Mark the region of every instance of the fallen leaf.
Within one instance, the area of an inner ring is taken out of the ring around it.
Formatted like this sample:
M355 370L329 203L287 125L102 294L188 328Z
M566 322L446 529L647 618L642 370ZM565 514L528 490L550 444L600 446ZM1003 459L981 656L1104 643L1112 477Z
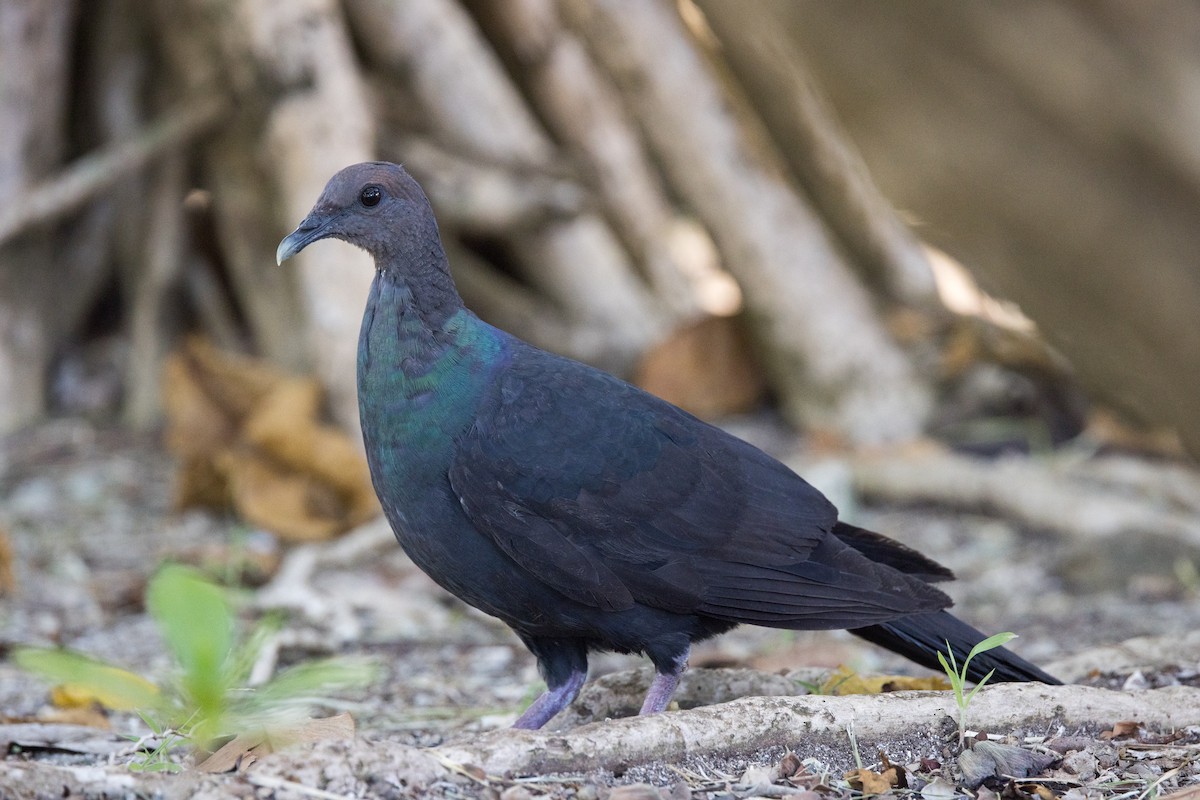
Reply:
M233 508L242 518L289 541L327 540L371 519L379 513L366 462L357 444L345 433L320 421L323 390L315 379L290 376L261 361L223 352L195 337L168 358L164 368L164 400L168 421L165 443L180 460L176 496L177 507Z
M11 541L5 529L0 528L0 596L9 595L15 591L16 583L13 569L14 557Z
M844 777L849 783L852 788L860 791L865 795L877 795L886 793L896 786L894 782L896 777L895 770L889 770L889 774L882 774L866 768L861 768L844 774Z
M1137 738L1143 726L1139 721L1120 721L1114 724L1112 729L1104 732L1100 733L1099 738L1103 740L1108 740L1126 738Z
M328 540L338 533L340 525L337 498L329 488L305 474L280 470L270 461L250 453L223 453L218 462L226 475L234 506L242 517L251 523L272 531L288 542L307 542Z
M974 789L991 777L1026 778L1038 775L1052 764L1059 760L1059 756L1037 753L1015 746L986 741L977 743L970 749L965 751L959 756L958 764L963 776L963 784L968 788Z
M863 676L843 664L828 676L820 687L819 694L844 695L871 694L905 690L944 691L952 688L944 678L937 676L918 678L903 676Z
M801 759L793 751L788 751L782 759L779 765L779 772L782 777L788 779L792 778L805 769Z
M712 418L750 410L762 399L766 390L765 379L755 360L741 323L736 317L710 316L675 330L663 341L648 350L636 368L634 382L642 388L703 418Z
M257 749L266 742L266 732L240 733L195 767L199 772L222 773L234 770L242 771L258 758Z
M903 789L907 789L909 785L907 773L902 765L897 765L892 763L885 753L880 750L879 755L882 765L881 774L888 779L893 787Z
M1031 795L1035 795L1040 800L1058 800L1058 796L1046 786L1039 784L1023 784L1018 787L1024 792Z
M242 772L262 756L298 744L328 740L353 738L355 734L355 725L349 713L344 712L331 717L309 720L298 725L266 731L257 731L240 734L220 748L195 768L201 772L220 773L236 770Z

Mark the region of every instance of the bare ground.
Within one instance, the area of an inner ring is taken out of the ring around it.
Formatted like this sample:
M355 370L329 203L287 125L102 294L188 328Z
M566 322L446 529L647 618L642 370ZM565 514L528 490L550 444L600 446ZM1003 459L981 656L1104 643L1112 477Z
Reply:
M626 713L646 676L640 659L605 655L593 658L593 684L552 733L519 734L503 730L540 688L534 662L509 630L440 590L411 565L381 524L368 525L333 543L284 550L269 535L207 513L171 511L173 464L153 440L65 419L8 438L0 446L0 527L11 546L12 583L0 603L0 645L62 644L160 678L170 665L140 602L147 578L164 559L213 564L254 563L270 583L245 594L247 622L269 608L287 608L288 620L275 643L278 667L323 655L363 653L384 666L378 682L330 703L329 713L350 710L359 730L354 741L326 741L268 756L239 774L148 774L129 771L130 736L147 733L135 715L110 713L111 731L62 725L45 684L0 661L0 736L8 748L0 767L0 797L504 797L723 797L859 795L843 775L861 764L882 773L881 754L900 767L905 787L890 790L933 800L963 792L964 778L951 700L946 692L835 698L798 696L827 669L846 663L863 673L924 673L841 632L815 634L743 628L698 647L679 703L685 710L655 719L603 720ZM1065 679L1098 689L987 688L975 699L967 725L1053 762L1025 781L991 778L971 794L1147 800L1200 782L1200 644L1194 545L1144 529L1097 542L1020 526L1003 518L936 507L870 507L859 504L836 461L817 470L854 520L937 557L960 575L951 589L959 613L984 631L1019 631L1012 647Z

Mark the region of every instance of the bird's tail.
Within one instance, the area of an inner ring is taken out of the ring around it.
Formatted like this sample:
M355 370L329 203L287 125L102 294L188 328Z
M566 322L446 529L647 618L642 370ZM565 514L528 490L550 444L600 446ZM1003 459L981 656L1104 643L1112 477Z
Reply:
M982 633L945 610L903 617L888 623L850 630L852 633L931 669L941 670L936 653L945 653L948 643L960 668L972 648L987 637ZM974 656L967 668L968 677L975 682L982 680L991 670L996 671L990 680L1000 682L1017 682L1038 681L1048 684L1061 684L1057 679L1002 646Z

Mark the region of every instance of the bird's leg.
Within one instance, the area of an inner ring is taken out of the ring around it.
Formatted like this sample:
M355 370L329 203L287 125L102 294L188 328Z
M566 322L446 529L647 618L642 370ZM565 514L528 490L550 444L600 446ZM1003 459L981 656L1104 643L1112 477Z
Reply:
M690 647L682 652L670 665L668 669L664 670L656 667L656 674L644 700L640 715L654 714L664 711L669 704L676 690L680 677L688 665Z
M534 730L539 729L574 700L577 696L586 678L586 671L571 671L564 683L548 689L518 718L513 727L519 729Z

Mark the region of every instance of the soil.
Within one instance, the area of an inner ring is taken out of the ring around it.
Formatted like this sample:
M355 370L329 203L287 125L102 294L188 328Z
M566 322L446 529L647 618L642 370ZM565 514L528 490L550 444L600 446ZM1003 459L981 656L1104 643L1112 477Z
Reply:
M909 737L875 743L879 751L856 752L850 741L807 739L564 774L495 775L427 758L439 746L494 742L541 687L533 659L509 630L438 588L412 565L378 521L329 544L286 549L269 534L211 512L173 510L174 465L154 438L64 418L12 436L0 443L0 534L11 553L0 553L0 646L6 655L16 645L63 645L160 681L169 676L171 660L141 601L148 578L165 560L199 564L242 589L241 616L248 627L270 609L287 609L286 622L269 646L276 670L323 656L369 656L382 666L373 683L326 700L319 715L349 711L358 729L353 742L322 741L267 756L239 773L197 774L186 748L177 748L168 759L186 769L178 774L137 773L128 767L139 758L130 741L150 733L136 714L57 708L45 682L0 661L0 713L7 751L0 765L0 797L504 797L642 798L859 795L843 775L861 765L885 773L882 755L898 766L907 786L890 790L934 800L966 792L955 725L913 726ZM954 568L960 580L949 586L958 613L986 632L1018 631L1011 648L1070 681L1117 691L1157 691L1161 686L1200 686L1200 614L1194 568L1187 547L1134 530L1106 551L990 516L928 507L869 507L844 490L838 504L852 521L899 539ZM1142 800L1200 784L1200 713L1195 720L1166 731L1105 718L1089 728L989 732L995 740L1052 758L1019 782L993 776L970 794ZM695 648L691 664L695 675L706 669L756 669L766 680L819 681L824 671L846 663L862 674L931 674L841 632L786 632L744 627ZM681 697L687 707L728 699L743 672L720 672ZM592 661L592 679L645 667L641 658L597 654ZM1103 647L1146 635L1155 638L1116 649ZM590 722L577 714L559 725ZM299 568L305 558L317 565L309 572Z

